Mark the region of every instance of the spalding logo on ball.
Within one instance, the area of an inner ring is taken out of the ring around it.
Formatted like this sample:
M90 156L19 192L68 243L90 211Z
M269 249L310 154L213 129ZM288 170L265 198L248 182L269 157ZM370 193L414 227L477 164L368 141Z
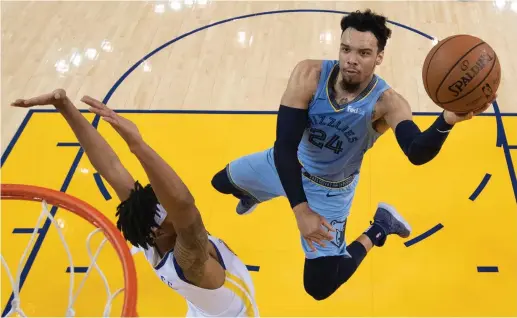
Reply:
M424 86L428 95L434 103L446 110L458 113L466 113L480 109L493 100L499 86L501 78L501 67L496 53L487 43L476 37L464 34L451 36L440 41L431 49L426 58L422 70L422 75Z

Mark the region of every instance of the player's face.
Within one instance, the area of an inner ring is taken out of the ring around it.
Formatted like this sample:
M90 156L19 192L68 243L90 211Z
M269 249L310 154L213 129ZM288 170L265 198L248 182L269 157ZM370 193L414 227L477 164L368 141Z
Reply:
M361 32L351 28L347 28L343 33L341 37L340 51L339 56L340 70L345 84L358 84L362 83L370 77L375 70L375 66L380 64L382 62L383 52L378 52L377 40L373 33L369 32Z
M170 241L176 238L176 234L173 227L171 226L166 222L164 222L160 227L153 230L155 238L154 239L155 243L161 245L160 243Z

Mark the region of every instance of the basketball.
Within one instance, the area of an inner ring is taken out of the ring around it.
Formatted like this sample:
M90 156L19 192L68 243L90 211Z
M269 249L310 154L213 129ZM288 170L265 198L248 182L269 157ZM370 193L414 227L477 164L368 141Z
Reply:
M501 70L498 58L494 50L485 42L481 39L470 35L462 34L448 37L438 42L428 53L422 69L423 84L428 95L434 103L444 109L457 113L466 113L480 109L493 100L495 94L499 86L501 77Z

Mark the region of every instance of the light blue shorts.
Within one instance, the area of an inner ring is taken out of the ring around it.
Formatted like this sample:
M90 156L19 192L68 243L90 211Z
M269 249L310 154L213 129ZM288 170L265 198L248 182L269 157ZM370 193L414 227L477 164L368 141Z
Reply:
M310 175L302 169L302 180L309 207L314 211L323 216L335 229L333 241L326 242L326 248L315 244L316 252L312 251L306 241L300 236L303 249L307 258L311 259L326 256L344 255L349 256L346 250L345 233L346 223L360 174L353 175L342 181L332 182ZM228 176L234 185L259 201L263 202L281 196L286 196L274 163L273 147L264 151L251 154L232 161L227 168Z

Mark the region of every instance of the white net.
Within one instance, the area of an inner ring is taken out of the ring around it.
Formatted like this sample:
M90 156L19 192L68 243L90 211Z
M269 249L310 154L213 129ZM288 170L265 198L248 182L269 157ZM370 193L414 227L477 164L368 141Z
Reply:
M18 314L19 316L26 317L21 305L20 292L20 282L24 261L28 252L33 244L40 229L40 224L48 217L56 229L58 234L67 254L70 271L70 283L69 288L68 303L65 314L66 317L75 317L74 305L80 292L82 289L93 267L97 270L104 284L107 296L107 300L103 312L104 317L109 316L111 309L111 305L115 297L125 289L121 288L114 293L112 293L107 279L103 272L98 265L96 261L103 247L108 240L104 238L93 255L90 245L93 236L99 232L103 232L101 228L97 228L89 234L86 240L86 247L90 261L88 268L84 276L77 289L74 294L74 285L75 279L72 255L62 232L61 228L50 213L46 201L41 201L42 209L27 246L24 251L18 265L15 279L12 275L8 265L3 256L0 254L2 264L8 276L13 292L13 299L11 303L11 309L6 315Z

